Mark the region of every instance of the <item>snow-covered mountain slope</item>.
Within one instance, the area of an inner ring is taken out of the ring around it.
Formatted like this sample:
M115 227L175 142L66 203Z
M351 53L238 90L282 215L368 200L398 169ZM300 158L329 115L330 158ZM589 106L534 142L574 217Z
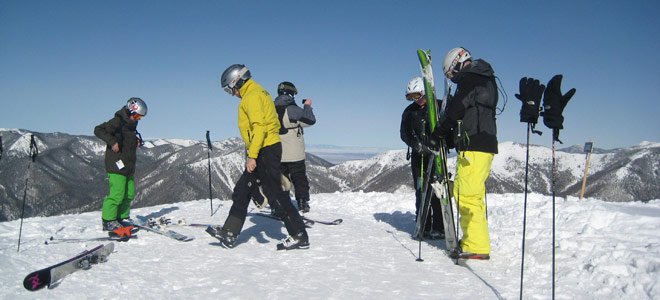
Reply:
M20 218L25 194L25 217L44 216L99 210L107 192L107 175L103 166L105 146L98 138L90 136L74 136L61 133L40 133L14 129L0 129L5 151L0 164L0 198L7 201L0 201L0 221ZM140 207L209 198L209 182L208 165L211 164L211 184L214 198L229 199L234 184L245 165L244 145L238 137L214 142L210 156L205 142L196 141L160 139L149 141L138 151L137 174L137 194L133 207ZM585 196L610 201L646 201L660 198L660 143L645 142L635 146L607 152L592 153ZM348 161L335 166L309 153L306 160L311 193L323 193L359 191L393 192L412 189L412 178L405 150L391 150L364 160ZM499 154L495 156L491 174L486 184L489 193L524 192L525 145L509 142L499 144ZM579 196L587 157L571 147L568 152L556 151L557 169L555 188L557 197ZM529 192L551 195L552 173L552 152L548 147L530 146ZM39 155L33 164L28 158L30 135L34 135L39 147ZM448 162L450 172L455 171L455 154Z
M16 251L20 221L1 222L0 230L0 299L518 299L520 290L523 194L488 194L488 206L492 252L490 261L467 261L467 267L456 265L444 254L444 241L421 242L421 256L425 262L417 262L419 243L411 238L414 227L414 196L410 191L393 193L371 192L322 193L312 195L310 218L327 220L341 218L345 221L338 226L316 225L309 229L311 248L306 250L276 251L276 243L286 235L281 222L250 214L234 249L224 249L201 228L176 226L171 229L196 237L192 242L181 242L147 232L141 231L137 240L115 244L115 250L107 262L68 276L54 289L29 292L22 287L22 279L30 272L59 262L96 245L101 242L81 242L44 245L44 241L51 236L62 238L102 236L99 211L68 215L29 218L24 221L20 251ZM589 198L581 201L574 197L556 200L556 299L659 299L660 292L660 201L620 203L612 203ZM528 198L523 299L550 299L552 290L552 197L531 193ZM184 219L189 223L224 223L231 202L216 199L217 213L210 217L209 200L189 201L135 209L131 214L155 217L165 216L175 220Z

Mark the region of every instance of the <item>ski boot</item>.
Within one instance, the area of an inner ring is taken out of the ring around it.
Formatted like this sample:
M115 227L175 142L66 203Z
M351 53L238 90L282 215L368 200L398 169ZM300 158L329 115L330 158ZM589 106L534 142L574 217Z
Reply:
M125 227L130 227L130 230L131 234L135 234L139 231L139 227L134 223L132 219L128 218L121 218L116 221L122 226Z
M463 251L461 247L457 247L459 248L449 253L450 258L455 259L470 259L485 260L489 260L490 258L489 254L479 254L467 252ZM459 241L459 246L460 244L460 239Z
M309 200L304 198L302 199L296 199L299 211L302 211L303 213L307 213L310 211Z
M293 236L289 236L281 241L281 242L277 244L277 250L283 250L304 249L308 249L310 245L307 233L303 231Z
M124 227L116 220L108 221L106 220L102 220L103 231L108 231L108 237L118 237L122 241L127 241L132 236L131 231L132 227Z
M443 231L433 230L428 231L424 232L424 237L433 240L440 240L445 239L445 235Z
M228 231L224 229L220 226L208 226L206 230L207 233L212 236L219 240L222 244L223 245L228 248L233 248L237 238L237 235L235 235L231 232Z

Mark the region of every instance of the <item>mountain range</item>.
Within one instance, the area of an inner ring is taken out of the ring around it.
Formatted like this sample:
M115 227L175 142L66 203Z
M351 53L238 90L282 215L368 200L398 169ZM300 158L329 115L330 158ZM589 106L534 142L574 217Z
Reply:
M63 133L42 133L19 129L0 129L4 151L0 160L0 222L25 217L48 216L100 210L102 202L108 192L107 175L103 166L105 143L93 136L71 135ZM136 181L137 194L132 204L134 208L209 198L209 164L211 168L210 180L213 200L229 200L235 182L242 172L245 162L244 144L238 137L214 142L210 152L205 142L189 140L165 139L151 140L138 150ZM612 150L597 149L591 154L587 181L584 196L613 202L646 201L660 198L660 143L644 142L634 146ZM399 190L413 191L410 167L405 150L390 150L363 160L347 161L336 165L309 153L306 158L311 194L359 191L393 192ZM499 153L494 159L491 174L486 183L488 193L522 193L525 187L526 145L512 142L504 142L499 144ZM579 145L555 151L555 197L580 196L587 158ZM528 192L552 195L552 149L543 146L529 145ZM30 159L30 135L34 135L39 155L33 163ZM456 154L448 160L448 170L455 170Z

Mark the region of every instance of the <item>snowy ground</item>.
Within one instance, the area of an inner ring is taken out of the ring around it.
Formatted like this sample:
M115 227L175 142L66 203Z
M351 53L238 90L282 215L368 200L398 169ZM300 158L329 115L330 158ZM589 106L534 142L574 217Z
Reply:
M22 287L23 278L30 272L62 261L102 242L43 244L48 237L102 237L99 212L43 218L31 218L24 221L21 249L17 252L19 221L0 223L0 299L515 299L519 298L523 207L523 194L488 195L492 251L490 261L468 261L466 266L455 265L443 252L444 241L421 242L422 262L417 262L419 243L411 238L414 225L413 193L340 193L312 195L310 218L328 220L344 218L343 224L336 226L316 224L309 230L311 246L308 250L276 251L276 242L286 236L280 222L257 216L249 216L235 249L224 249L200 227L172 227L176 231L196 236L192 242L180 242L144 231L139 233L139 239L117 244L107 263L68 276L56 288L30 292ZM556 299L660 299L660 200L645 203L609 203L591 199L582 200L557 198ZM528 195L527 232L523 297L527 299L551 299L552 292L552 198L540 195ZM223 223L231 202L215 200L214 205L222 204L211 218L209 200L203 200L133 210L133 215L166 216L175 220L186 219L188 223Z

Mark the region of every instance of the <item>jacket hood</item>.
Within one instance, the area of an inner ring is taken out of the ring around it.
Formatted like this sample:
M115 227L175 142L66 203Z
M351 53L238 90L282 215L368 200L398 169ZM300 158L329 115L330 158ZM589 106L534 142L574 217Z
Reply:
M274 101L275 106L282 106L295 105L295 101L293 97L292 97L288 95L284 94L276 97Z
M487 77L491 77L494 76L494 71L489 63L481 59L477 59L472 62L455 75L451 80L452 82L456 83L460 81L465 74L470 73Z
M130 119L130 112L124 107L120 108L115 114L115 117L119 117L124 123L128 124L129 128L133 129L134 131L137 126L138 121L134 121Z

